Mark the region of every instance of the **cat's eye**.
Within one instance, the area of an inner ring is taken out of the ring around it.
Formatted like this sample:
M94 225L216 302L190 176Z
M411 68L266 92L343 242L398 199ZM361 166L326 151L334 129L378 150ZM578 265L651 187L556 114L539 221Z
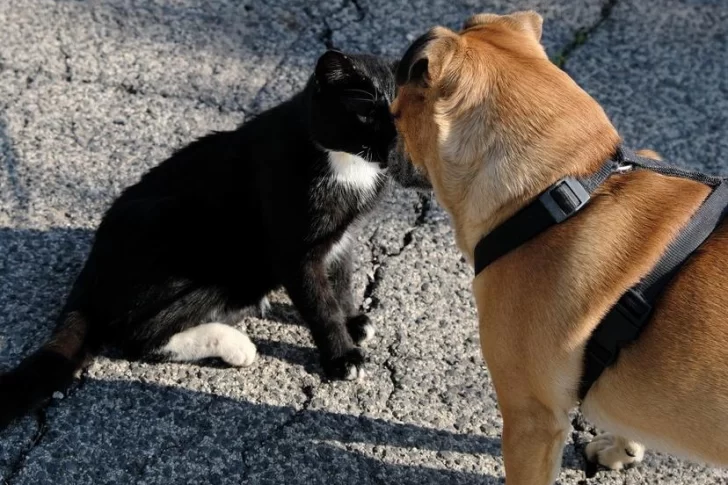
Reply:
M357 113L357 119L362 123L366 124L370 124L374 122L374 118L373 113L365 114L363 114Z

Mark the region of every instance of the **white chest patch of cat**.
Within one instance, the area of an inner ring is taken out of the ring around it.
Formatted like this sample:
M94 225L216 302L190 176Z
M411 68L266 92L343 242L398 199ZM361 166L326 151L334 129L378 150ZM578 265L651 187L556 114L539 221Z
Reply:
M339 151L329 151L328 154L329 163L336 181L349 187L366 192L374 191L377 185L378 179L384 174L384 170L375 162L370 162L359 156Z

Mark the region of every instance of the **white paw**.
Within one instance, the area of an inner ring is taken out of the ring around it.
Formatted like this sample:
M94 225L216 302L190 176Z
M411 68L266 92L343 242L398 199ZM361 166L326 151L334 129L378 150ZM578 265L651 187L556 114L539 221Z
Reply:
M376 332L376 327L371 322L369 318L366 314L359 314L348 319L347 324L348 330L356 345L361 345L371 340L374 336Z
M643 445L609 433L603 433L594 438L592 442L588 444L585 451L587 459L592 462L597 462L603 466L613 470L619 470L637 464L643 460L645 449Z
M371 323L367 323L363 328L364 337L363 338L359 343L359 344L363 344L373 339L376 333L376 327Z
M271 305L269 299L265 296L259 301L258 306L259 315L261 319L265 319L271 310Z
M230 339L222 343L220 358L225 362L232 366L239 367L243 367L251 365L255 360L257 353L257 348L249 338L241 333L234 339Z
M365 370L363 368L356 366L351 366L347 371L346 375L344 376L344 380L363 380L366 376Z

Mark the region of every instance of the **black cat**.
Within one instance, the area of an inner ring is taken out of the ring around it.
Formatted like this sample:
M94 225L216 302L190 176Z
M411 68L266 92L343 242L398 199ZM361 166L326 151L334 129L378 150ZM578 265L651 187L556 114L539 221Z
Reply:
M253 363L257 349L246 335L229 325L241 320L241 309L260 302L264 311L267 293L282 285L312 332L327 376L352 380L361 374L365 357L358 345L372 336L374 329L366 315L358 312L351 293L353 231L363 216L372 210L387 183L386 170L392 161L399 179L407 183L406 164L395 156L396 133L388 107L396 91L391 64L373 57L329 51L318 60L314 75L300 94L231 131L211 134L185 147L142 177L141 181L125 190L109 209L98 228L90 255L75 283L51 339L14 370L0 376L0 428L70 383L73 373L104 346L119 348L128 358L161 357L179 362L216 356L234 367Z

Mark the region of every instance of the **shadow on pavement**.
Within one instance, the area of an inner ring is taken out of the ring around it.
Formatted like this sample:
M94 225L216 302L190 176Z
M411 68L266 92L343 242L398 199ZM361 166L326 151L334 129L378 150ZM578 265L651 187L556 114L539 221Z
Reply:
M433 468L432 456L445 457L457 464L458 453L496 455L500 447L498 440L484 436L461 434L369 417L340 414L319 410L253 403L185 389L135 381L109 381L89 380L69 398L52 406L46 413L48 430L42 441L43 452L33 455L24 473L33 473L34 468L53 474L55 467L63 476L59 483L103 483L109 481L109 474L115 473L114 483L129 483L133 480L146 483L225 483L346 484L350 483L423 484L502 484L499 478L476 471L458 471ZM412 448L420 452L422 464L412 466Z

